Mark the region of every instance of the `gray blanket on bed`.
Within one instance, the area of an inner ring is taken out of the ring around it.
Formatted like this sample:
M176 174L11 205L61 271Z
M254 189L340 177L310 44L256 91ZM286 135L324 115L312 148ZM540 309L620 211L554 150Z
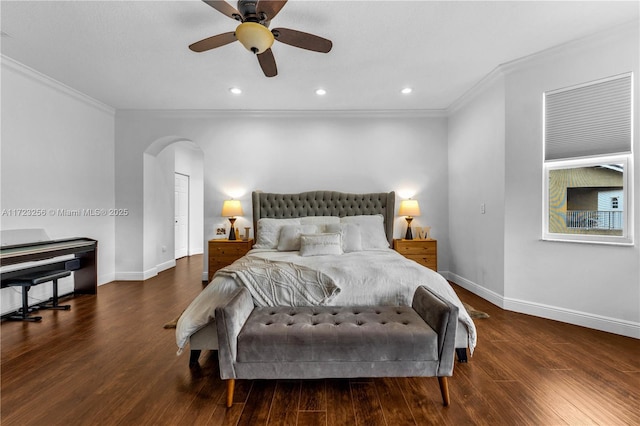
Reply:
M250 256L245 256L227 267L220 269L215 273L232 277L236 282L249 290L256 306L304 306L325 305L340 293L340 289L329 276L317 270L293 263L269 260Z

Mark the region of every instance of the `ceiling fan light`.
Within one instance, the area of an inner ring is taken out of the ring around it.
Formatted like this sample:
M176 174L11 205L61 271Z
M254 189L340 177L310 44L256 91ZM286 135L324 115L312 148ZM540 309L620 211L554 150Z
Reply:
M271 47L274 41L274 36L268 28L258 23L252 22L245 22L237 26L235 33L237 39L250 51L256 54L260 54Z

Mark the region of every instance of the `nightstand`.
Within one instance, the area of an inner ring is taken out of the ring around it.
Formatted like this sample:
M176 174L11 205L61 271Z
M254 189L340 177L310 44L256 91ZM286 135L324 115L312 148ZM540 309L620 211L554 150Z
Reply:
M217 240L208 240L208 281L210 282L215 272L220 269L231 264L236 260L245 255L253 247L253 239L245 240L234 240L221 239Z
M416 239L412 240L400 239L395 239L393 242L394 249L407 258L411 259L437 272L437 240L431 239Z

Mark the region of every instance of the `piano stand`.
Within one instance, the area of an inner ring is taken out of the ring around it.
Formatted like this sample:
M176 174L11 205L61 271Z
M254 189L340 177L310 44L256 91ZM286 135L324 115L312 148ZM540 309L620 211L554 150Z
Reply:
M22 287L22 307L17 315L13 315L7 318L10 320L31 321L39 321L43 318L40 316L31 316L28 314L34 310L28 307L28 292L32 286L38 285L48 282L53 282L53 295L51 304L40 304L37 309L48 309L69 310L71 305L58 305L58 279L69 276L71 272L64 270L59 271L45 271L37 273L33 273L22 276L16 277L7 282L5 286L14 287Z

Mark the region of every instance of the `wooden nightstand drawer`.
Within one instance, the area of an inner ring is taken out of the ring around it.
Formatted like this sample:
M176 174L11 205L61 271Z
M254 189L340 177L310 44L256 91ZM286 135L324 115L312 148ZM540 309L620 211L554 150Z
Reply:
M215 259L209 258L209 273L211 277L212 277L215 272L233 263L233 262L238 259Z
M437 240L414 240L396 239L394 242L394 249L407 258L415 261L422 265L431 269L437 272Z
M247 240L209 240L208 245L208 279L210 281L217 270L229 265L247 253L253 247L253 239Z
M237 255L239 256L218 256L214 257L210 256L209 259L209 264L216 263L222 264L224 266L229 265L241 257L243 256L241 255Z
M246 244L236 244L232 243L228 244L221 244L217 243L212 245L212 249L209 253L209 256L221 257L226 256L234 257L239 255L241 256L245 254L248 250Z
M405 255L406 258L413 260L423 265L424 266L434 270L438 269L437 268L437 260L435 256L431 256L409 255Z
M416 241L416 243L411 243L409 239L409 242L405 241L402 241L397 245L396 250L404 255L423 255L427 254L435 256L437 252L436 244L432 241L427 241L427 244L423 244L426 242L420 241Z

